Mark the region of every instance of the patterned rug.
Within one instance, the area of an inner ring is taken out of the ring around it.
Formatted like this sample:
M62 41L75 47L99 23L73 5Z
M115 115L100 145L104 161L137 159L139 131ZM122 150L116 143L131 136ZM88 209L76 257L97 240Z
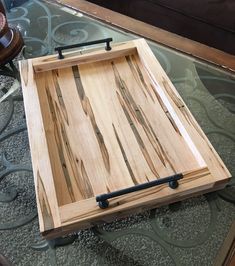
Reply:
M80 231L58 243L55 249L49 247L47 242L41 239L39 232L33 180L22 93L19 88L0 104L0 252L14 265L144 265L212 265L218 251L235 217L233 178L230 187L222 192L201 196L132 216L89 230ZM233 76L172 53L168 50L154 45L152 49L179 92L234 176L235 170L235 80ZM26 46L26 58L49 53L55 45L71 42L76 42L82 38L87 41L90 36L113 33L110 29L87 18L80 17L58 7L49 5L40 1L32 0L8 14L10 22L20 28L25 38ZM0 99L17 81L13 78L8 76L0 75ZM38 27L45 27L53 17L56 21L43 36L38 33L34 26L38 23ZM125 33L115 32L117 40L127 39ZM79 25L79 31L73 28ZM4 259L0 257L1 264ZM64 245L73 241L72 244Z

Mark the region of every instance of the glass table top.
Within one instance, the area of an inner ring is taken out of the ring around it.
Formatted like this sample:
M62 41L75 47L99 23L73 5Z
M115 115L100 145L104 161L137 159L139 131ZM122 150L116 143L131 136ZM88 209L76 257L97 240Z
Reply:
M4 154L0 163L0 252L10 259L14 265L55 265L56 259L58 265L213 265L216 255L224 240L231 224L235 218L235 199L234 178L230 181L230 186L225 190L201 196L139 214L95 228L95 230L86 230L78 232L75 242L70 245L59 247L55 250L48 249L46 242L41 242L36 215L36 208L30 159L30 154L26 129L21 91L19 89L5 101L0 103L0 154ZM231 172L234 177L235 168L235 75L176 51L149 41L150 47L182 97ZM87 17L71 9L57 5L35 0L29 0L10 10L7 14L9 24L19 29L24 39L26 46L24 56L29 58L51 54L57 46L90 41L103 38L112 37L115 42L130 40L138 37ZM4 92L4 88L9 89L15 81L11 77L0 75L0 97ZM2 200L2 192L8 191L10 186L12 194L16 188L18 194L15 199L7 202ZM34 250L31 246L44 250L40 252ZM4 5L8 6L11 1L5 0Z

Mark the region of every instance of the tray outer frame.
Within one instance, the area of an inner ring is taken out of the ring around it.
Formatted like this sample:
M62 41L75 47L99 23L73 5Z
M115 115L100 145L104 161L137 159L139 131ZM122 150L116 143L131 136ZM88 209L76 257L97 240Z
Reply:
M49 239L64 235L77 230L91 227L98 224L111 221L117 218L124 217L130 214L167 204L200 194L216 190L225 187L231 176L228 170L187 107L154 55L144 39L136 40L115 44L111 52L101 50L91 49L82 54L79 52L72 52L66 53L65 59L58 63L57 55L19 61L25 109L33 168L35 186L39 221L40 227L40 231L45 238ZM165 103L179 119L180 123L186 130L203 159L205 164L201 163L201 167L190 172L183 173L184 177L179 186L176 190L172 190L165 185L158 187L147 189L143 192L131 193L134 195L126 195L110 200L110 208L101 211L93 198L85 200L84 209L76 202L59 207L57 199L49 154L38 95L36 84L34 78L35 72L39 72L71 66L76 62L78 64L84 64L88 62L104 60L129 54L136 50L142 63L157 87L161 88L163 100L166 99ZM87 214L87 210L95 210L92 212ZM163 81L167 81L168 87Z

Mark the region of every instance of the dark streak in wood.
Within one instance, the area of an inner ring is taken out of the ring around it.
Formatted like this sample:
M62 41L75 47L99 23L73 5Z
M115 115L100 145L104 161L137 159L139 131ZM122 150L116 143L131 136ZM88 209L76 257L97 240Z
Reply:
M74 202L76 201L75 193L71 182L71 177L69 173L67 164L64 153L63 146L63 142L72 168L73 174L74 178L75 176L76 185L79 191L80 195L84 198L88 197L86 193L87 191L90 197L90 192L92 189L91 185L86 183L87 182L83 182L84 186L81 190L80 187L80 183L82 183L78 180L82 180L81 175L78 171L76 166L75 163L71 147L70 146L65 127L62 118L61 113L56 101L55 101L53 105L53 100L48 88L46 84L46 92L48 100L51 116L52 114L52 119L54 123L54 132L55 140L57 144L58 153L60 160L61 165L67 186L71 201ZM89 185L91 187L88 189ZM59 126L60 124L60 128L59 130ZM77 157L76 160L78 160Z
M189 114L188 110L184 107L180 109L181 113L183 114L185 118L189 123L190 124L193 126L200 136L201 138L205 140L205 138L201 131L201 130L198 125L193 119L193 117Z
M182 182L186 179L188 180L190 177L193 181L193 179L195 176L199 178L209 175L210 173L209 169L207 167L203 167L205 168L202 168L190 171L184 173L184 178L180 181Z
M146 90L144 91L143 89L143 92L146 98L146 93L144 92L146 91L148 95L149 95L153 102L154 102L154 99L150 91L149 90L148 85L147 85L142 72L141 71L141 70L137 63L134 55L130 56L126 56L126 59L131 70L135 79L140 86L140 87L145 89Z
M88 97L86 96L83 85L81 80L79 71L78 66L73 66L72 69L77 89L84 113L89 116L95 135L99 145L106 170L110 173L110 164L108 151L106 146L104 140L103 136L96 122L95 116L93 111Z
M180 108L184 107L184 104L180 98L179 99L175 93L174 93L167 80L163 77L163 79L162 83L165 89L165 90L168 94L177 107Z
M171 164L171 160L168 157L167 153L165 152L163 147L157 136L150 123L148 119L145 115L142 109L141 110L150 129L152 134L153 135L155 140L157 144L157 151L156 151L159 157L159 158L165 167L166 167L166 165L165 161L168 162L168 163L173 171L174 171L175 174L176 172L176 171L172 163Z
M129 91L127 86L124 80L122 80L122 79L114 63L115 62L112 62L113 72L114 70L115 81L118 88L125 102L128 109L132 115L132 117L136 120L142 125L144 129L150 133L148 128L146 124L142 114L139 109L139 106L137 105Z
M177 134L178 133L181 137L182 136L180 131L179 131L178 127L172 117L167 108L163 102L161 98L158 94L156 90L155 89L151 83L152 90L153 90L155 95L158 100L159 103L161 107L165 113L168 119L175 130Z
M77 167L76 160L77 158L74 157L72 149L67 135L65 127L62 121L60 111L58 106L56 102L55 103L57 116L59 121L60 127L61 137L59 134L60 140L61 154L63 154L62 144L63 142L67 153L70 165L72 169L72 173L76 182L76 186L83 198L88 198L87 194L86 193L86 188L88 185L88 183L84 184L83 179ZM71 194L73 192L72 196L74 194L70 176L67 176L67 177L66 181ZM90 189L91 190L92 190L91 186Z
M171 167L175 173L175 169L169 159L159 141L151 125L140 106L137 106L137 105L133 99L130 101L128 100L130 96L132 99L132 96L127 93L126 94L122 93L124 89L128 93L128 89L124 81L122 80L114 63L112 62L116 83L118 87L119 88L125 88L123 89L119 89L119 91L120 91L124 101L129 110L133 110L134 108L134 112L131 112L132 115L137 118L138 122L140 123L144 130L146 135L152 146L154 150L158 156L163 165L166 167L166 166L165 159ZM162 102L162 106L165 106L162 101L160 102L159 98L158 100L159 100L160 104ZM181 132L177 131L176 132L180 134L180 133ZM132 102L131 107L129 107L129 106ZM120 98L120 96L118 93L118 97ZM158 99L158 97L161 98L156 95ZM176 128L176 129L178 130L177 126ZM155 91L154 87L153 90ZM166 107L165 108L167 111Z
M140 113L140 108L136 103L130 93L124 81L125 80L122 80L118 71L114 63L112 61L113 72L114 70L115 79L117 86L125 102L128 109L131 113L134 119L137 120L144 129L146 133L146 134L150 134L150 133L149 129L141 112Z
M67 186L72 203L76 201L72 187L70 176L66 165L66 162L62 146L62 140L59 131L58 125L59 121L58 122L56 114L58 115L59 110L58 109L56 113L53 103L53 100L48 88L46 88L46 92L49 105L50 112L52 116L52 118L54 125L54 134L55 140L57 144L58 153L60 160L61 165L64 175ZM57 110L58 108L56 104Z
M51 95L49 91L49 88L47 80L46 79L45 88L47 96L47 100L48 100L49 107L53 122L56 123L56 116L54 107L53 102L53 100Z
M158 101L164 112L168 112L168 110L164 103L163 102L161 98L152 84L150 84L151 87Z
M107 194L108 193L112 192L111 191L110 188L106 185Z
M81 160L81 171L82 181L84 184L84 186L86 194L86 198L90 198L95 196L94 195L91 183L90 183L88 175L84 165L83 160Z
M72 69L74 77L76 84L77 90L81 101L83 101L85 96L85 94L83 86L81 80L79 71L78 66L72 66Z
M151 132L153 136L155 141L154 144L151 142L154 149L162 163L166 168L166 165L164 159L164 155L165 153L163 148L161 144L152 127L149 121L145 115L142 109L141 110L145 118L147 124L150 129Z
M122 155L128 170L130 175L132 179L134 184L137 185L138 183L138 182L132 170L129 162L124 149L121 142L115 127L114 124L112 124L115 135L121 151Z
M38 197L41 210L43 218L44 228L45 231L54 228L54 223L52 214L48 200L46 194L45 188L38 169L37 174L37 190L39 194L39 197Z
M156 170L153 163L151 158L148 152L140 135L130 116L127 109L126 108L125 104L122 99L118 92L116 92L117 94L118 99L126 117L130 125L136 139L138 143L142 153L149 167L153 174L157 177L159 177L159 175Z
M103 160L107 171L110 173L110 164L108 151L105 144L103 136L96 122L95 118L90 102L88 98L87 97L85 98L86 102L87 113L90 118L93 128L96 137L100 148Z
M144 80L142 81L141 77L139 76L142 75L142 73L139 74L141 75L138 74L137 70L134 65L129 55L127 56L125 56L127 62L135 79L136 81L140 86L141 87L143 86L146 90L146 86L147 86ZM145 97L147 98L147 96L145 90L142 90Z
M146 180L149 181L150 181L147 175L145 175Z
M138 201L140 198L145 197L150 197L151 195L155 195L164 189L168 186L167 184L163 184L156 187L138 191L135 195L127 194L123 196L118 200L116 200L115 204L113 201L112 206L113 207L120 205L128 204L131 202ZM185 174L183 179L180 180L180 184L184 184L192 182L196 180L202 179L210 174L207 168L206 169L202 169L202 172L194 171L192 172L192 176ZM83 215L79 214L79 216L74 216L73 218L65 219L63 222L65 223L75 221L78 219L82 219L97 214L96 210L93 210ZM146 208L142 205L142 209Z
M191 125L191 119L189 115L185 109L185 107L184 107L180 109L181 112L185 118L189 125L190 123Z
M136 120L137 118L135 113L136 111L134 110L138 110L138 108L132 96L129 91L125 82L121 77L118 71L116 66L115 66L114 62L111 62L111 63L113 70L114 74L115 82L119 91L121 94L123 98L126 103L127 107L131 113L134 119Z
M59 75L58 70L52 70L53 83L54 83L56 93L58 98L59 104L60 104L63 116L67 124L69 125L68 116L64 101L62 95L59 83L57 78Z
M146 122L145 121L145 126L143 126L143 128L154 150L158 156L163 165L166 167L166 165L165 160L166 160L174 171L175 171L173 166L168 158L168 157L154 131L149 121L145 115L143 111L140 106L141 111Z
M167 112L166 115L172 126L177 133L182 136L177 125L176 124L174 120L169 112Z

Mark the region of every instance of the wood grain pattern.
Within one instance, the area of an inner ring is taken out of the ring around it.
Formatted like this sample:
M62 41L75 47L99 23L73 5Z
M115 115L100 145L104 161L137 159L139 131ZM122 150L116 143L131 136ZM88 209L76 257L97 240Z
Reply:
M56 194L54 178L50 161L49 152L46 140L45 130L43 124L38 94L34 77L34 73L32 65L32 60L26 60L20 62L21 79L23 91L25 106L25 110L27 121L27 127L33 129L28 131L33 168L34 175L34 179L37 202L39 222L41 232L60 227L61 223L59 213L59 208Z
M115 212L121 212L130 209L134 206L137 207L142 205L140 198L145 197L145 204L147 205L152 203L152 201L159 201L164 202L166 199L174 194L174 190L169 189L167 184L140 191L124 195L120 197L114 198L110 200L110 208L105 211L105 215L111 214ZM96 202L92 199L87 199L79 206L79 202L68 205L66 205L60 208L61 221L63 225L68 225L76 221L76 222L85 220L87 221L97 219L101 219L104 214L104 210L100 209L96 204ZM184 174L184 179L180 183L179 191L184 191L188 184L188 182L194 182L194 184L206 184L203 182L208 182L211 178L208 168L200 168L198 169L182 173Z
M85 64L88 62L102 61L110 58L121 57L119 56L129 55L136 52L136 48L134 47L132 43L124 43L117 46L113 45L112 44L112 49L110 52L103 49L86 54L86 51L82 51L74 53L74 52L67 53L63 53L65 56L64 60L59 60L60 64L58 64L58 57L57 55L53 55L37 59L34 59L33 66L34 64L34 69L36 72L40 72L50 70L62 68L72 66L75 64ZM78 59L78 55L80 55L79 60Z
M190 112L186 105L181 98L179 94L162 68L157 67L160 65L153 58L153 54L150 48L145 46L145 42L142 38L138 43L138 52L140 56L142 62L152 79L156 90L162 87L165 99L167 99L164 103L168 102L169 106L174 110L175 114L182 122L188 134L194 142L196 146L211 172L214 178L218 180L225 178L231 175L208 139ZM156 79L156 75L160 75L162 77L160 79ZM151 69L148 67L151 66Z
M33 161L40 217L41 231L45 237L57 236L65 232L91 226L105 217L109 219L135 210L173 201L197 192L224 186L230 177L229 172L194 119L144 40L140 39L115 46L115 50L108 52L100 51L72 57L72 62L66 61L58 67L52 70L57 60L52 56L31 60L29 64L21 63L21 73ZM96 205L95 196L165 177L176 173L183 173L184 177L180 182L180 187L174 190L165 185L129 194L110 200L110 208L102 210ZM40 119L33 125L32 108ZM49 182L46 178L46 169L43 165L49 167ZM55 204L57 213L51 208ZM101 52L104 59L99 60ZM129 54L125 52L131 47ZM30 96L35 95L36 100Z

